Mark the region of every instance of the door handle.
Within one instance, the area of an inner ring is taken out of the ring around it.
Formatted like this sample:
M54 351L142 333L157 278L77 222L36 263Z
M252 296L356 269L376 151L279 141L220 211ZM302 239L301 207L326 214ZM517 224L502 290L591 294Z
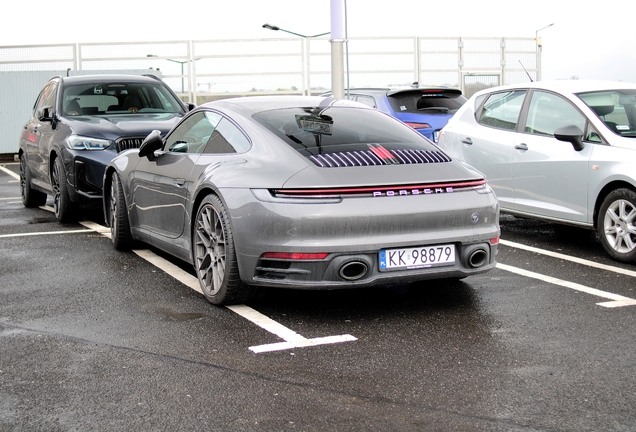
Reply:
M523 151L527 151L528 149L528 148L527 144L523 143L515 145L515 149Z
M467 137L463 139L462 138L461 142L467 145L472 145L473 143L471 138Z
M176 186L182 187L186 183L185 179L181 178L176 178L178 179L174 179L173 182Z

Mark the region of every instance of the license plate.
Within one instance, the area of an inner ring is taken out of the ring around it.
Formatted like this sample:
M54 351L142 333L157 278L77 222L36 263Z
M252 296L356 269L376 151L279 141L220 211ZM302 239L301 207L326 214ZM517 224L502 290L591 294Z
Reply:
M455 263L455 245L451 244L441 245L395 249L379 250L379 257L380 271L384 271L404 269L413 269L437 266L452 265Z

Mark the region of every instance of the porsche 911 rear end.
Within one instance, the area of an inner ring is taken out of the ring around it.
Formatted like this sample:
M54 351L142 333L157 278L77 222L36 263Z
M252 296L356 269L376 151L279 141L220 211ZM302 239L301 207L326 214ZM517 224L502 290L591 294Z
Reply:
M324 105L320 107L268 110L252 117L296 152L288 164L302 167L280 187L259 187L221 191L231 216L241 277L247 284L313 289L347 287L438 278L460 278L494 269L499 233L497 199L482 175L453 160L410 128L375 110Z
M392 282L439 278L461 278L494 268L499 235L498 220L498 206L495 196L483 180L429 184L414 184L397 187L336 188L319 190L305 189L251 189L252 198L245 192L231 194L233 198L229 203L233 222L241 273L245 281L251 284L312 289L361 286Z

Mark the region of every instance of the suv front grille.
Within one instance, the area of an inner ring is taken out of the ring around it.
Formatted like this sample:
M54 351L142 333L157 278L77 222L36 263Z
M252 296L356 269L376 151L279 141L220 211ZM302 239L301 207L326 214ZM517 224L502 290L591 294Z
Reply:
M139 148L145 138L137 137L120 138L115 142L117 154L125 150L136 148Z
M423 150L415 149L407 149L389 150L383 149L383 153L371 150L351 151L330 153L315 155L309 157L316 165L327 168L334 167L348 167L401 164L414 164L437 163L450 162L451 160L447 155L440 151Z

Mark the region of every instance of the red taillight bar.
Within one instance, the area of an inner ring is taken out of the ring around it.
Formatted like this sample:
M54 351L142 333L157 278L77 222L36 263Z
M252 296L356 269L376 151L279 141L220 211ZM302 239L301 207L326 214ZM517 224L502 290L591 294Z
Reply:
M289 253L283 252L267 252L262 255L261 258L279 259L300 260L318 260L326 258L328 255L328 253L305 253L293 252Z
M273 192L289 195L301 195L348 194L354 194L380 192L402 190L426 189L445 188L463 188L481 186L488 182L484 179L479 179L481 180L432 184L406 185L367 187L345 188L317 189L286 189L276 190Z

